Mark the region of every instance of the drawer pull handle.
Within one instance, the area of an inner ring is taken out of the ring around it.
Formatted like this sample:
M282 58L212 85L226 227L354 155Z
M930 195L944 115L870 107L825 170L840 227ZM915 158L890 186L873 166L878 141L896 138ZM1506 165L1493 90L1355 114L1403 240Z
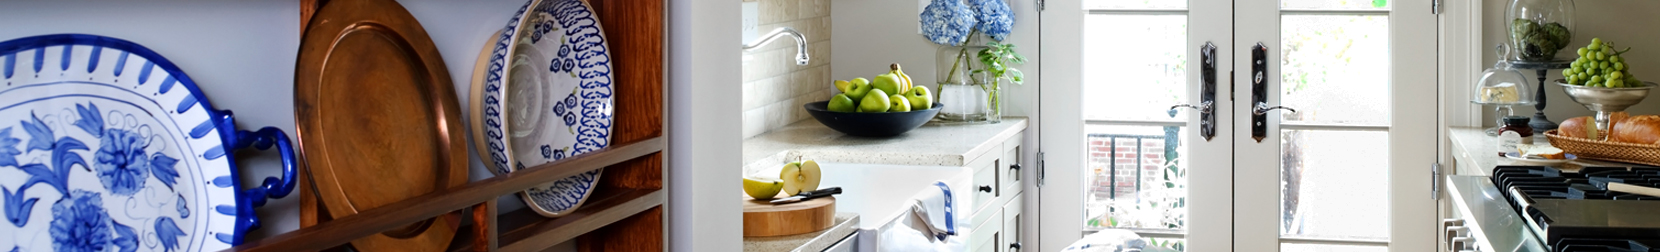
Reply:
M992 192L992 187L988 185L982 185L978 187L979 192L980 191L989 193Z
M1013 170L1019 170L1021 169L1021 165L1019 164L1011 164L1009 168Z

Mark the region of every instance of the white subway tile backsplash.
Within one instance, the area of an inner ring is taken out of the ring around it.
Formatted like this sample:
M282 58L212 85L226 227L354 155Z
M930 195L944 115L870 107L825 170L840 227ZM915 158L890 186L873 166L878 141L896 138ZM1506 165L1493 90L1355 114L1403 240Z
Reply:
M798 0L799 16L801 18L824 17L829 16L830 10L830 0Z
M745 111L756 108L763 104L759 99L750 99L747 97L757 97L761 94L757 93L756 82L752 81L746 81L741 85L742 89L741 93L744 98L742 103Z
M744 111L744 138L752 137L767 132L767 115L765 109L756 108L751 110Z
M811 59L808 66L796 66L794 58L797 53L797 45L789 39L744 52L745 58L742 77L744 114L743 133L746 138L802 120L811 119L802 106L807 103L827 100L834 93L830 68L831 5L833 0L754 0L759 3L757 32L764 34L778 27L792 27L808 38L808 52Z

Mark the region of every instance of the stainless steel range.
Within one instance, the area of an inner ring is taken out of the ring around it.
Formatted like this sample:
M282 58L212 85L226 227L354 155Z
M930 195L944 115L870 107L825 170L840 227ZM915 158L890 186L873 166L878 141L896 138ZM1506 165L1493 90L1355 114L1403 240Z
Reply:
M1625 251L1660 252L1660 228L1660 198L1642 191L1660 185L1660 168L1593 167L1567 172L1548 167L1501 166L1493 169L1492 176L1449 176L1447 180L1455 211L1452 218L1444 221L1449 251Z

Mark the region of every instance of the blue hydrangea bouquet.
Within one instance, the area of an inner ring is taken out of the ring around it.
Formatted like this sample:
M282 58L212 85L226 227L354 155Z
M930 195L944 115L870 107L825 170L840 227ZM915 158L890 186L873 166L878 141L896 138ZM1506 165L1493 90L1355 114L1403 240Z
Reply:
M990 118L1000 117L1002 107L998 91L1001 80L1005 77L1017 84L1023 83L1023 73L1009 65L1013 64L1024 64L1026 59L1014 51L1014 45L1007 43L1001 43L1012 31L1014 20L1014 14L1003 0L933 0L919 15L920 24L924 37L936 44L955 47L960 47L944 79L952 79L959 78L959 73L967 72L979 76L986 73L990 82L981 84L981 88L986 90L991 113ZM972 69L964 64L969 53L967 45L979 34L983 34L995 41L986 43L987 47L978 51L976 57L984 69ZM943 83L953 80L939 80Z

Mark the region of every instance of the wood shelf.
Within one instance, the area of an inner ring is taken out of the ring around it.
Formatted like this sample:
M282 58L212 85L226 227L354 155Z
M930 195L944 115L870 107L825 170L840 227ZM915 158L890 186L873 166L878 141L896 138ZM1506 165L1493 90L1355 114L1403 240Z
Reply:
M338 219L331 219L318 200L306 173L299 176L305 184L300 187L301 230L250 242L226 251L348 251L350 241L455 211L471 211L449 247L448 251L543 251L556 244L574 240L580 251L666 251L667 217L663 210L667 200L667 115L666 4L666 0L585 0L592 6L604 27L613 65L615 114L610 147L505 175L473 182L451 190L418 196ZM546 218L525 209L495 215L498 197L515 194L536 185L598 168L606 169L587 202L570 216ZM300 0L302 35L312 15L325 4L361 0Z
M626 191L616 192L608 197L591 199L582 208L567 216L558 218L545 218L527 209L523 209L498 216L499 229L505 231L499 235L500 251L538 251L585 234L662 205L666 199L665 190L626 189ZM470 251L476 244L466 242L472 239L458 238L457 243L451 245L450 251Z
M231 249L235 251L297 251L320 250L348 243L356 238L368 236L483 203L502 195L513 194L545 182L612 165L661 152L666 146L666 139L660 137L637 142L621 144L598 151L587 153L551 163L530 167L520 171L475 182L447 191L422 195L363 211L358 214L325 222L295 231L244 244ZM659 194L655 203L663 203Z

